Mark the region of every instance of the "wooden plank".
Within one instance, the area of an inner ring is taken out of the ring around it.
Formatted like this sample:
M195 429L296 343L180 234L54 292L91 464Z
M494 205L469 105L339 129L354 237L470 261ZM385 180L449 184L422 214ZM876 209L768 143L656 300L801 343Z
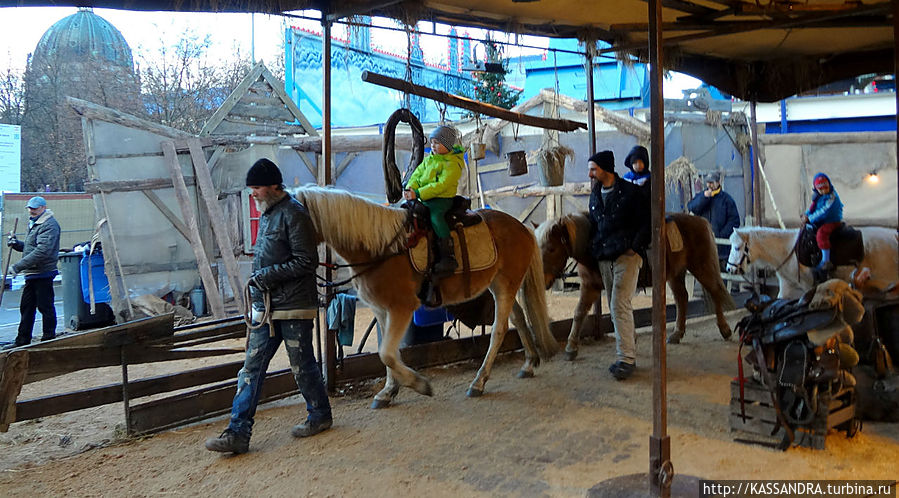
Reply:
M162 141L161 146L166 157L166 162L172 176L178 201L189 230L191 246L197 259L199 271L213 315L217 318L221 318L225 316L222 298L212 274L210 265L199 237L199 227L184 180L173 142L169 141Z
M22 421L84 409L122 401L122 383L116 383L98 387L20 401L16 405L16 421ZM244 361L237 361L218 365L136 380L128 380L129 397L133 399L212 383L235 378Z
M336 168L335 175L334 177L336 181L350 164L358 157L359 153L355 152L351 152L346 154Z
M311 173L314 178L318 178L317 166L304 152L299 150L294 150L298 155L307 168L307 170Z
M158 196L156 193L150 190L142 190L141 192L149 199L163 215L187 241L191 241L191 236L186 226L168 207Z
M85 192L91 194L119 192L124 192L150 190L158 189L173 188L172 178L159 178L157 179L125 180L113 181L105 181L101 182L97 181L87 182L84 185ZM195 181L193 177L184 177L185 184L188 186L195 186Z
M122 125L133 129L137 129L150 132L164 137L173 138L188 138L193 136L188 133L180 130L155 123L109 108L105 107L83 100L72 97L67 97L68 104L73 109L75 113L85 118L96 119L103 121Z
M131 407L131 418L132 428L135 434L146 434L229 412L236 389L236 382L233 381L137 405ZM296 382L289 368L268 373L262 388L260 403L271 401L289 396L298 392Z
M307 135L314 137L319 137L319 134L295 103L287 94L284 89L284 84L268 71L264 66L261 73L262 78L269 82L275 95L280 98L303 128L305 129Z
M233 244L231 240L229 228L218 200L217 193L205 160L205 155L197 140L191 140L189 145L190 153L194 167L195 175L201 195L204 200L212 230L220 250L221 257L228 275L228 280L231 286L234 299L241 314L245 314L246 308L243 298L243 287L240 281L237 261L233 253Z
M220 107L214 113L206 123L198 135L202 136L206 136L214 132L222 121L228 114L232 108L248 90L251 84L257 80L261 74L264 67L262 62L258 62L247 75L228 96Z
M530 216L540 203L546 198L542 197L533 200L517 217L520 222L524 223L526 219Z
M260 120L279 120L282 122L289 122L294 120L293 116L282 104L281 107L269 105L252 105L239 102L231 108L230 115L250 118L254 118Z
M279 98L251 93L245 93L239 100L239 104L255 104L259 106L280 106L285 104Z
M539 128L552 129L568 132L586 128L587 124L565 119L552 119L518 113L496 106L480 102L467 98L415 84L407 81L367 71L362 72L361 79L366 82L427 98L450 105L509 121Z
M482 165L480 164L476 167L479 174L487 173L491 172L508 170L508 162L503 162L501 163L494 163Z
M304 131L295 125L281 124L272 124L261 122L242 121L226 117L216 130L215 134L249 134L277 136L304 133Z
M16 400L21 391L29 365L29 352L25 350L18 350L7 353L0 360L0 406L0 432L7 432L10 424L16 420Z

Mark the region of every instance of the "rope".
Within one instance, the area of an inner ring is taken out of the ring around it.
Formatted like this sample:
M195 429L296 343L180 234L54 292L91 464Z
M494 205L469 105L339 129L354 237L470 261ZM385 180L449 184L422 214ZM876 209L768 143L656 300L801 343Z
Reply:
M382 162L387 198L390 203L396 203L402 198L403 180L407 179L417 165L421 163L424 158L424 137L422 125L408 107L396 110L388 119L385 125L382 147ZM412 131L412 151L405 175L401 178L396 161L395 146L395 138L396 128L400 121L408 123Z

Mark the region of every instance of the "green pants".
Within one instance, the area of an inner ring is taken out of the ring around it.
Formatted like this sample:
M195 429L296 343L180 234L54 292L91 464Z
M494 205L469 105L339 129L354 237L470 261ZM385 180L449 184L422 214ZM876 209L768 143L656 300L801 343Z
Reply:
M438 238L445 238L450 236L450 229L445 220L445 212L451 208L453 202L453 198L433 198L422 202L430 209L430 218L433 229Z

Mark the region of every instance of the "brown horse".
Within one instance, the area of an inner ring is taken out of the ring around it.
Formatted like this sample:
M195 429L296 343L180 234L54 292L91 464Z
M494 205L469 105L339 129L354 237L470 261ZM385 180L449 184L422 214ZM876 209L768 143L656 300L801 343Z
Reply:
M686 308L688 297L685 281L686 271L690 271L700 283L714 302L718 328L722 338L730 338L731 330L722 313L736 307L721 278L716 247L710 225L704 218L680 213L668 214L676 224L685 242L682 250L673 253L669 247L666 251L667 281L674 295L677 309L676 329L668 338L668 343L678 344L685 333ZM561 219L546 221L537 228L536 234L543 256L543 263L547 285L560 276L569 258L575 259L581 281L579 297L565 351L565 358L572 361L577 355L580 330L589 308L599 297L604 285L596 264L590 253L590 222L585 212L566 215Z
M404 245L408 231L406 210L383 206L344 191L310 186L299 189L296 196L309 210L316 231L317 241L326 243L354 268L356 275L353 280L360 298L370 305L384 332L379 349L380 358L387 368L387 379L384 387L375 397L371 408L387 407L398 392L400 385L410 387L420 394L433 395L430 382L401 361L399 345L420 302L417 295L424 278L414 269ZM489 289L496 304L490 345L482 365L467 392L469 397L481 396L508 326L518 290L525 310L517 309L512 318L525 348L525 362L518 377L533 377L533 368L558 351L559 346L550 333L543 278L542 259L533 233L516 219L500 211L482 210L482 215L492 234L497 252L494 266L470 273L470 297L465 297L462 275L458 274L443 279L440 285L443 303L454 304L468 300Z

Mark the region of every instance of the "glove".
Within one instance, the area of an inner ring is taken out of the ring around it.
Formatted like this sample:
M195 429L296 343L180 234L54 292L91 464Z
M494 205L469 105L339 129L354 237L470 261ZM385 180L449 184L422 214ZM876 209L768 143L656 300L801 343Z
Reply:
M17 243L18 242L16 237L14 236L9 236L7 243L7 247L12 247L16 245Z
M251 276L248 283L251 286L256 288L261 291L267 290L266 286L261 282L260 276L258 272L254 272Z

